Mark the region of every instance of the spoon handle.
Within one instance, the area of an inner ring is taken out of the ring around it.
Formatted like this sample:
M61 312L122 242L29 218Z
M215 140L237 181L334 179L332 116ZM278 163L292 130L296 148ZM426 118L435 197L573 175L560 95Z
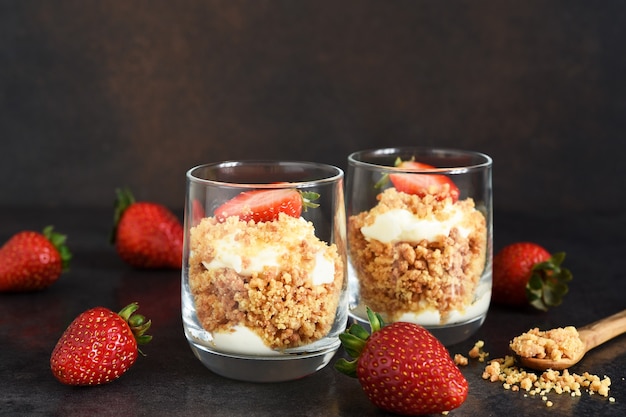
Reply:
M579 336L585 343L586 350L590 350L607 341L625 332L626 332L626 310L624 310L615 314L585 326L579 329Z

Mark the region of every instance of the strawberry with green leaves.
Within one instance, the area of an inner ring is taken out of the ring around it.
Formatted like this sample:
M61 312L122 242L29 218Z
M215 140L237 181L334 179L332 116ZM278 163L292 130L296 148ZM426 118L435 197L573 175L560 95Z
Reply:
M493 258L493 279L492 298L495 303L513 306L520 306L531 305L539 310L546 311L551 307L560 305L568 290L568 282L572 280L572 274L568 269L561 266L565 256L563 252L552 254L540 245L530 242L517 242L503 247Z
M460 192L458 188L451 178L443 174L436 174L428 171L436 170L435 166L413 160L402 161L399 157L395 162L394 167L407 171L415 171L410 173L392 173L386 174L377 185L379 187L389 179L398 192L403 192L409 194L418 195L422 197L428 194L436 195L438 200L442 200L448 197L454 202L458 200Z
M22 231L11 237L0 249L0 292L20 292L41 290L48 287L58 280L61 274L68 269L70 260L72 256L66 244L66 236L55 232L52 226L46 226L41 233L33 231Z
M138 268L171 268L176 269L182 267L183 229L181 222L169 209L160 204L152 202L137 202L129 189L118 189L115 207L114 226L111 238L120 257L131 266Z
M137 303L131 303L118 313L103 307L97 307L81 313L68 327L58 341L51 355L50 364L53 375L62 383L67 385L82 386L98 385L108 383L120 377L132 367L140 352L137 345L147 343L153 338L145 334L152 322L139 314L134 314L138 308Z
M441 413L457 408L462 405L466 398L469 390L467 381L451 358L446 348L427 330L416 324L405 322L395 322L385 326L381 316L368 308L367 313L372 331L371 335L360 325L354 324L340 336L344 349L355 360L349 361L341 357L336 363L335 368L346 375L358 378L365 393L372 403L385 411L405 415L417 415Z
M293 217L300 217L303 210L320 206L312 202L319 198L319 194L311 192L302 192L296 189L260 189L240 193L217 208L214 213L219 222L223 222L227 218L233 216L239 217L239 220L247 222L251 220L257 223L277 220L280 213L284 213Z

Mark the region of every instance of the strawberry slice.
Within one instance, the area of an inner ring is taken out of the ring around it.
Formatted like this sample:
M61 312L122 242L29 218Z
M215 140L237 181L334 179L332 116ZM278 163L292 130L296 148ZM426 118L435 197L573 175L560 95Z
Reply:
M449 196L455 203L459 197L459 189L448 176L440 174L434 174L404 173L402 174L389 174L389 178L393 184L397 191L422 196L429 194L433 194L437 195L437 200L442 200ZM397 160L396 167L408 170L422 171L436 168L430 165L412 160L408 161Z
M276 190L256 190L243 192L220 206L215 211L215 215L218 221L223 222L227 218L233 216L238 216L240 221L248 221L252 220L256 223L277 220L280 212L293 217L300 217L303 208L319 206L311 202L320 196L314 193L302 193L295 189L278 189Z

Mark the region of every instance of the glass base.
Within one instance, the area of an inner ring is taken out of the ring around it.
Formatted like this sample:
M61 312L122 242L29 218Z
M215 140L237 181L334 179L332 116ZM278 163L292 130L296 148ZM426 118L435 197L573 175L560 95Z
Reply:
M196 357L210 370L219 375L232 379L250 382L283 382L303 378L325 367L332 359L340 345L339 341L331 347L324 350L312 353L288 354L278 356L262 357L236 355L217 352L199 344L189 341L190 346Z
M422 326L431 332L443 345L448 346L465 341L480 328L485 320L486 315L482 315L471 320L464 322L456 323L448 325L436 326ZM371 331L369 322L351 313L349 315L349 324L355 323L359 324L369 331Z

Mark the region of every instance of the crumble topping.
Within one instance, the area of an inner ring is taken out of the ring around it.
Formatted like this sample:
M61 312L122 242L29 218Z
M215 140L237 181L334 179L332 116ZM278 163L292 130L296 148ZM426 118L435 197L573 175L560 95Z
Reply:
M523 391L525 396L540 397L548 408L554 405L548 397L549 393L560 394L566 394L572 397L580 397L584 391L591 395L599 395L608 399L611 404L616 402L615 397L609 397L611 380L608 376L601 377L587 372L580 374L572 373L567 369L560 372L550 369L540 373L535 371L526 370L516 365L516 360L514 356L507 355L503 358L493 359L486 365L482 374L482 379L494 383L500 383L504 389L516 392ZM471 358L477 358L479 362L489 354L483 351L484 343L480 339L468 353ZM455 363L460 366L466 366L469 362L467 358L461 354L455 354Z
M584 348L584 344L580 338L577 329L571 325L566 327L553 329L546 331L541 331L537 328L530 329L529 331L518 336L513 339L510 344L511 349L517 354L522 357L537 358L541 359L548 358L557 361L563 358L568 358L572 359L578 357Z
M194 298L198 318L203 327L209 332L230 331L235 325L243 325L254 331L269 347L280 350L309 344L326 336L333 324L344 281L343 262L336 245L323 242L315 236L313 223L281 213L278 220L270 222L239 221L237 217L229 217L222 223L212 217L206 218L190 230L189 286ZM257 270L248 270L249 265L259 265L259 259L251 259L251 253L261 254L270 242L274 245L279 244L282 250L273 261ZM241 257L240 268L233 268L219 262L214 262L217 252L224 253L224 241L238 243L229 255ZM332 276L321 283L313 281L312 273L320 256L333 265Z
M532 395L539 395L544 396L551 392L558 394L568 393L572 396L581 396L585 390L590 394L596 393L604 397L608 397L611 383L611 379L607 377L601 378L588 372L580 374L570 373L567 368L561 372L549 369L539 374L515 366L515 358L511 356L492 360L485 368L482 378L491 382L501 382L505 389L515 391L523 390Z
M470 198L453 203L451 198L440 199L430 193L422 197L405 193L389 188L378 196L379 203L370 210L351 216L348 220L349 251L352 264L358 273L361 302L394 321L405 313L419 313L429 310L439 311L442 323L453 310L462 311L473 302L474 294L485 265L487 246L486 218L474 206L474 201ZM423 239L416 242L402 241L385 243L375 239L368 239L363 233L363 228L372 225L378 216L396 209L408 210L417 220L425 220L432 224L451 224L448 234L437 234L431 239ZM452 219L460 213L462 217ZM455 209L452 213L450 207Z

